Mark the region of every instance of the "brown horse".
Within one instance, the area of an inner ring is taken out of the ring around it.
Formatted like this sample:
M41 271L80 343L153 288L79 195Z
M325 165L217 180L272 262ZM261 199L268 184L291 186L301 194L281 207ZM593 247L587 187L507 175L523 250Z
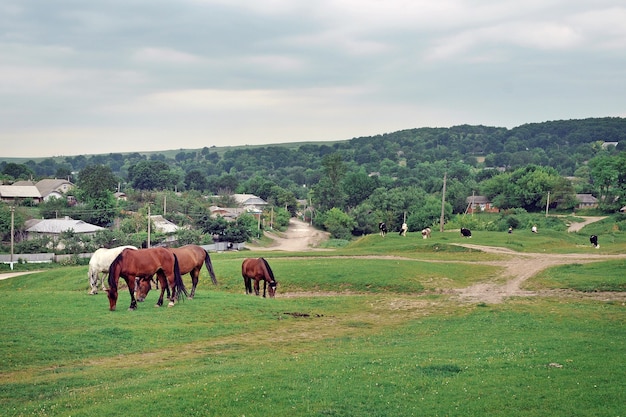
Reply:
M178 258L179 267L181 276L189 273L192 280L192 288L188 298L193 299L199 279L200 272L203 265L205 265L211 277L213 284L217 286L217 281L209 254L206 250L199 246L195 245L186 245L179 248L174 248L168 249ZM136 290L136 297L139 302L144 301L151 288L151 277L149 278L143 278L139 280Z
M121 252L111 264L108 279L109 286L108 295L111 311L115 311L118 295L118 286L119 278L122 277L127 283L131 298L130 310L137 309L137 303L134 295L136 280L156 274L161 285L161 295L157 305L161 306L163 302L163 294L166 288L172 287L172 294L170 298L169 306L173 306L179 294L187 295L187 291L182 280L177 257L171 252L164 248L158 247L154 248L133 250L127 249Z
M263 297L266 298L266 288L269 281L269 289L268 291L270 298L274 298L278 282L275 280L273 272L268 263L264 258L245 258L242 264L242 274L246 291L246 294L252 294L252 280L254 280L254 291L257 296L259 296L259 281L264 280L264 288Z

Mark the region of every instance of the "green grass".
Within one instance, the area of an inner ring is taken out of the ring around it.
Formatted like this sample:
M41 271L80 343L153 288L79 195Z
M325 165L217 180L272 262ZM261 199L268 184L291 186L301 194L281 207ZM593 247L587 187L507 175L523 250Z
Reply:
M626 280L625 276L626 266L626 260L617 260L613 261L598 262L587 264L575 263L568 265L552 268L537 275L529 287L536 287L570 289L586 292L605 291L622 292L626 292Z
M0 337L0 416L116 416L130 414L157 416L543 416L624 416L626 372L626 312L621 302L581 301L551 297L518 298L498 305L460 303L446 291L498 276L498 269L475 262L498 257L454 246L465 241L451 233L424 240L416 238L365 238L332 252L283 253L250 251L211 254L220 285L214 287L203 270L196 298L179 303L173 308L154 308L155 292L135 311L126 310L130 296L122 289L117 311L109 312L106 295L88 296L86 266L64 267L0 281L2 333ZM623 291L623 261L611 261L554 268L532 280L536 288L569 286L583 291L604 289L608 281L615 291ZM263 256L269 260L280 284L277 299L244 296L240 268L242 257ZM525 251L535 251L553 240L576 251L586 251L582 237L562 234L518 238ZM514 237L477 233L469 243L515 243ZM625 238L617 231L613 245L623 247Z

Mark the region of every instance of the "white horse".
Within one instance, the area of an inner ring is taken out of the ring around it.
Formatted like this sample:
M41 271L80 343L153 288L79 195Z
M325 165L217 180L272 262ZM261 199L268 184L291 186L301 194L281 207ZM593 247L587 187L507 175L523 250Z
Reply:
M138 249L134 246L121 246L109 249L101 248L95 251L90 259L89 266L88 276L91 288L89 294L94 295L98 293L98 279L100 279L103 291L107 289L104 284L104 278L108 272L109 268L111 264L124 249Z

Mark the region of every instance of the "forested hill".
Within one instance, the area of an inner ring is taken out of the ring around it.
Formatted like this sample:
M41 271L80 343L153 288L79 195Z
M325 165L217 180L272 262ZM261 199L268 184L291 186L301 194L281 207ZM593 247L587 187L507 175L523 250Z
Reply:
M338 153L350 171L378 172L394 178L406 177L406 170L419 171L426 164L459 164L484 168L505 167L509 170L532 164L553 167L562 175L571 176L590 159L606 150L606 142L617 142L618 146L608 148L615 152L626 149L626 119L607 117L525 124L515 128L463 125L446 128L423 128L409 129L375 136L355 138L343 141L277 144L260 146L218 147L213 146L200 149L184 149L145 153L85 155L24 161L17 174L7 169L16 167L14 161L0 159L0 170L9 179L27 178L64 177L78 172L86 166L96 164L109 166L113 173L129 184L140 185L136 180L141 177L142 171L136 168L140 161L161 161L173 170L172 181L178 190L196 188L216 192L213 188L228 185L216 183L214 179L228 175L233 176L239 183L257 175L273 178L284 184L315 184L320 179L322 162L326 155Z
M619 142L617 149L626 149L626 118L595 118L580 120L556 121L527 124L512 129L483 126L460 125L449 128L416 128L372 137L352 139L348 148L355 152L355 161L361 163L376 159L374 153L388 157L399 151L407 161L430 162L441 160L463 160L467 163L473 164L471 157L485 158L484 165L488 167L508 166L513 168L532 163L554 167L564 175L572 175L577 165L591 157L606 142Z

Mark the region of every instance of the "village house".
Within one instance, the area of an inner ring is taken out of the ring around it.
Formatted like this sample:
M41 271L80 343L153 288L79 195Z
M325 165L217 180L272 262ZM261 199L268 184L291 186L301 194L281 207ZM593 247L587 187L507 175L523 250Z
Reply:
M43 201L42 195L38 189L33 185L0 185L0 199L4 202L11 203L15 204L18 200L31 200L32 203L36 204Z
M598 202L597 198L590 194L576 194L576 198L578 201L578 205L575 207L578 209L586 209L597 208L598 206Z
M485 196L469 196L466 200L467 204L468 204L466 212L471 214L472 213L480 213L484 212L493 213L498 213L499 209L493 206L490 200Z
M75 220L68 217L57 219L30 219L25 222L26 239L31 240L43 237L48 237L55 241L57 240L62 233L70 231L85 236L93 236L97 232L105 228L79 220Z

